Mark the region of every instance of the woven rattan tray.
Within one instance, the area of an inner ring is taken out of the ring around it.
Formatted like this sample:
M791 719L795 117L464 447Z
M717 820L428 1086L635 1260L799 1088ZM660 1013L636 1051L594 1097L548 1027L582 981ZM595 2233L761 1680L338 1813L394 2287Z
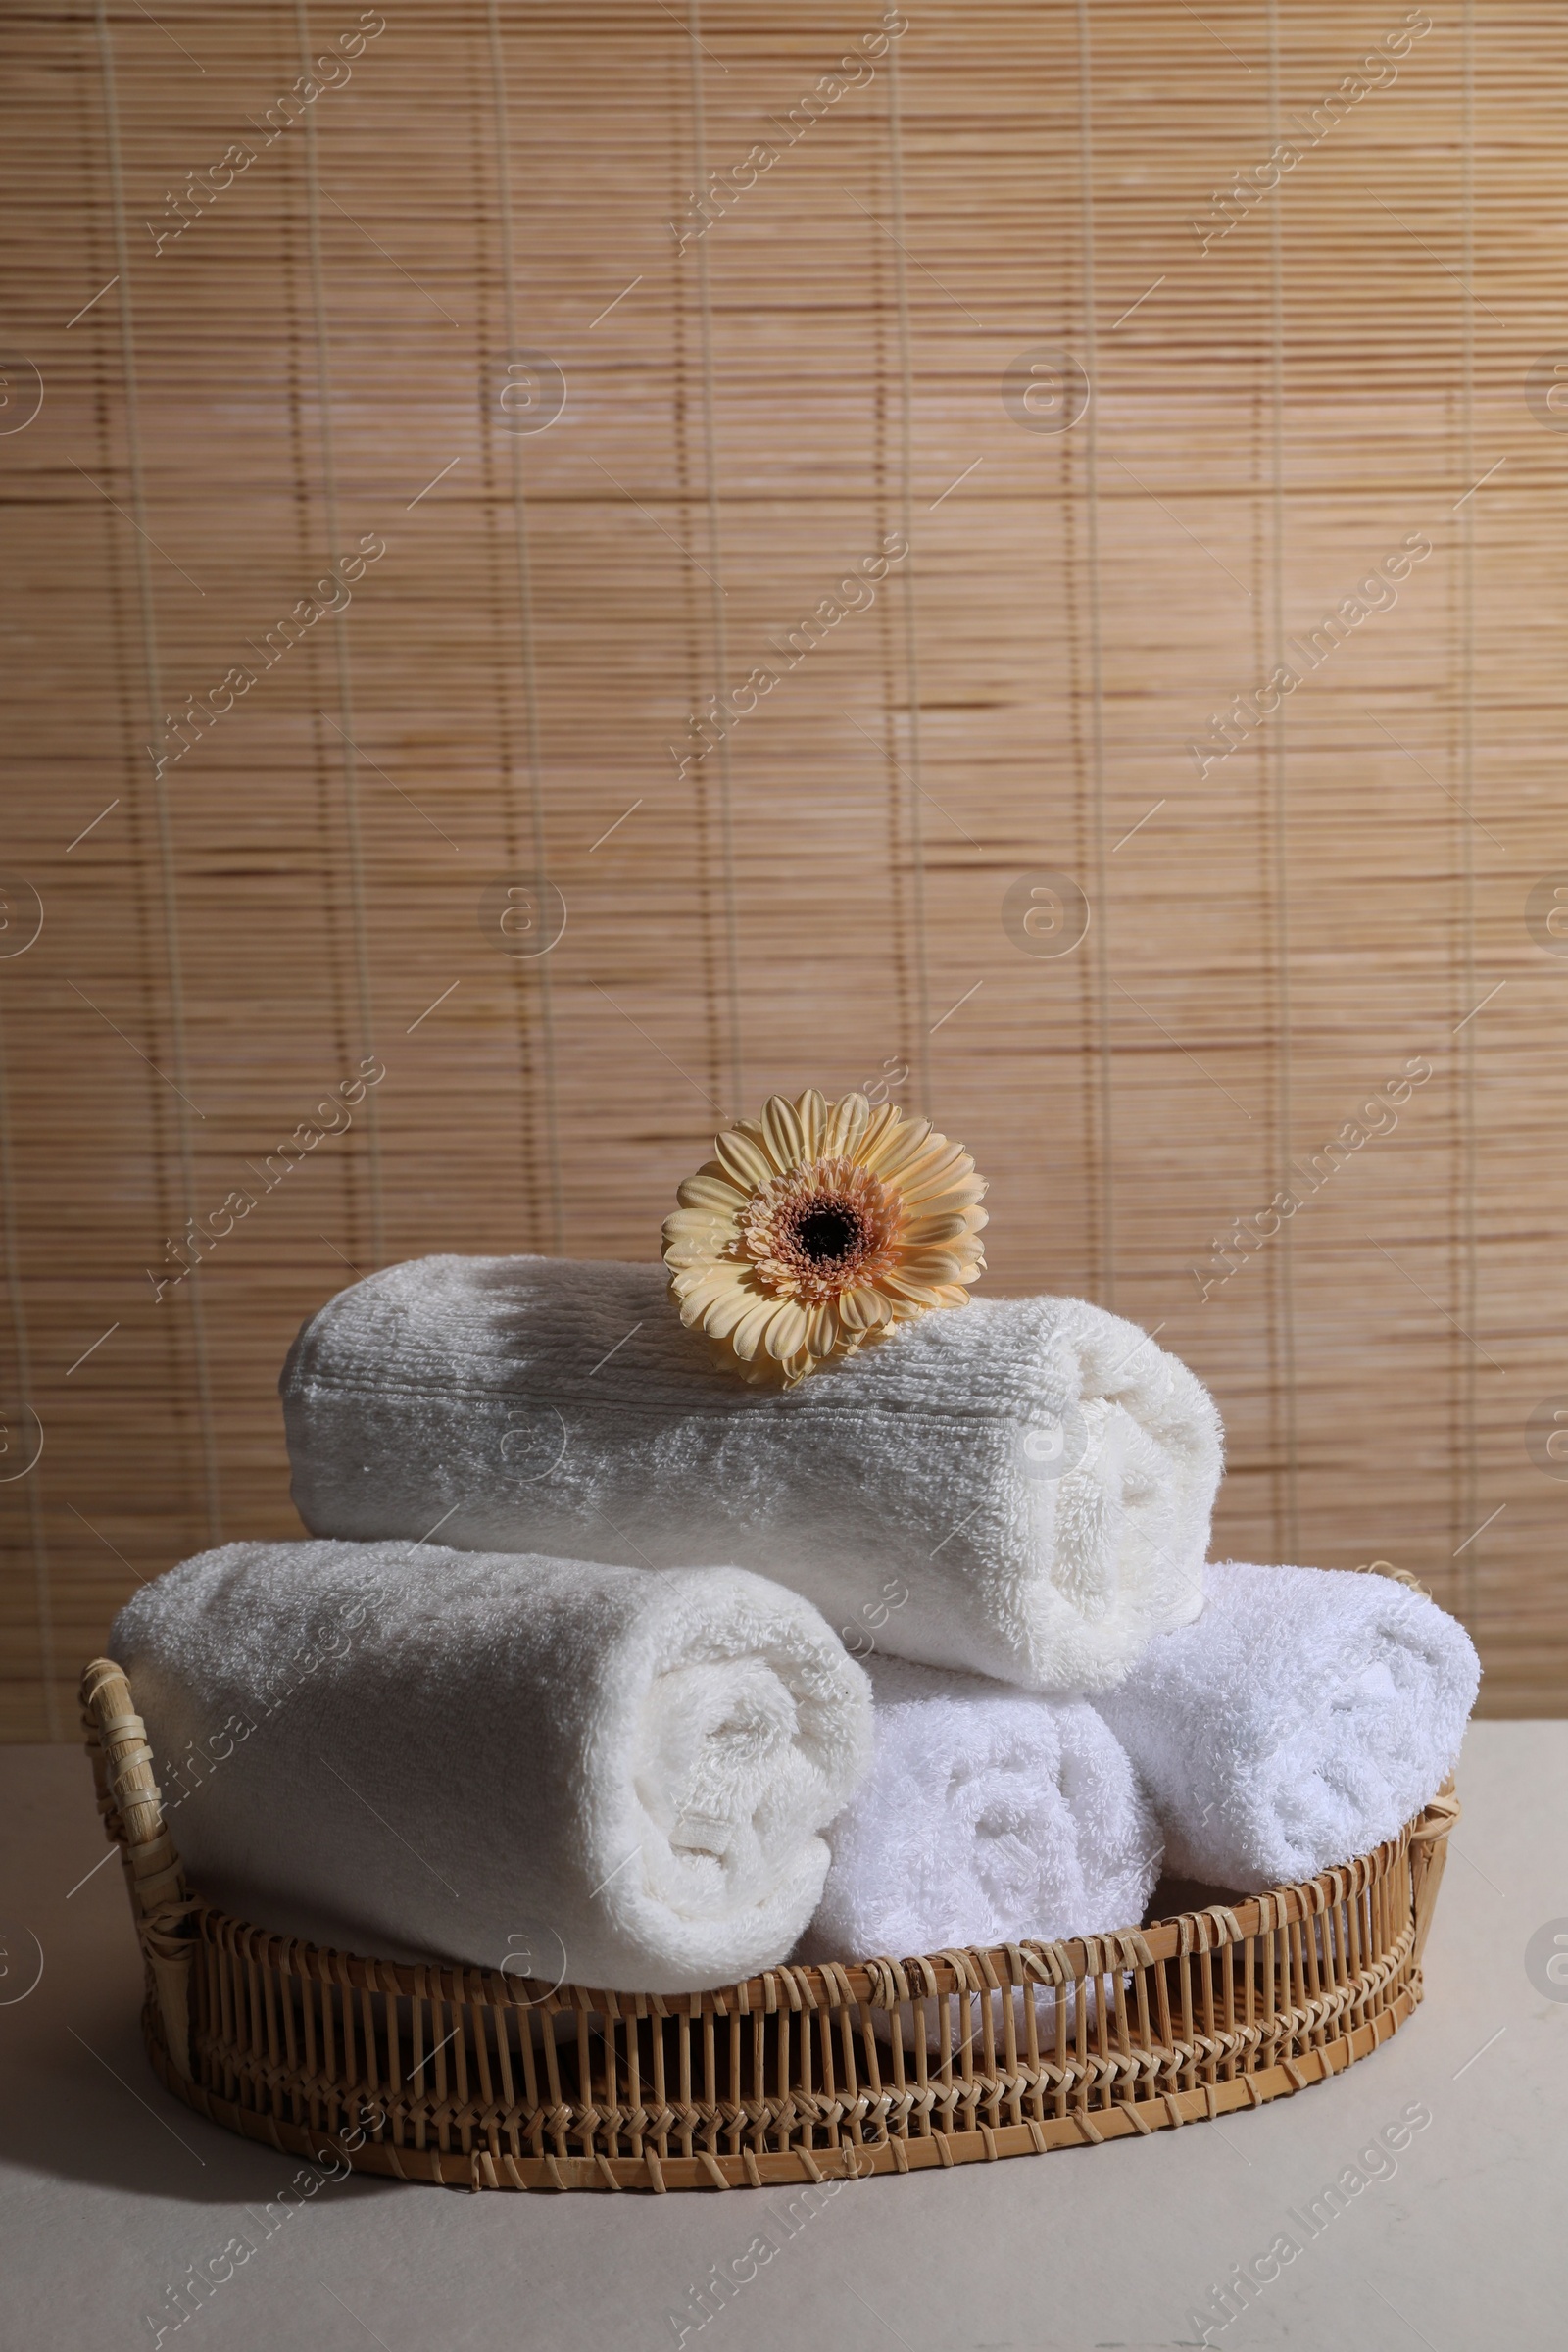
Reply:
M230 1919L189 1890L166 1827L145 1734L122 1670L101 1658L83 1675L83 1715L106 1830L120 1845L149 1980L143 2029L152 2065L168 2088L212 2121L277 2148L410 2180L469 2188L652 2190L792 2184L1039 2153L1180 2126L1299 2091L1369 2054L1407 2019L1421 1996L1420 1959L1458 1805L1446 1793L1387 1844L1312 1881L1093 1938L840 1965L780 1967L728 1988L675 1997L617 1995L469 1967L399 1965L318 1949Z

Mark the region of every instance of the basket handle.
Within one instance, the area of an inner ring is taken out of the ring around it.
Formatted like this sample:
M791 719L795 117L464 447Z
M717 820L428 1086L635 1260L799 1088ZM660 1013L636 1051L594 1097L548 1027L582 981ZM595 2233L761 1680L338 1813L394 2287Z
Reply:
M179 2074L189 2079L189 1983L192 1955L191 1915L196 1908L165 1822L161 1791L152 1773L152 1755L141 1717L134 1710L127 1677L114 1660L99 1657L84 1669L80 1690L84 1731L106 1833L122 1849L139 1941L153 1980L169 2057Z
M1420 1821L1410 1829L1408 1848L1411 1873L1414 1928L1413 1959L1420 1964L1446 1865L1447 1838L1462 1812L1451 1776L1427 1806Z

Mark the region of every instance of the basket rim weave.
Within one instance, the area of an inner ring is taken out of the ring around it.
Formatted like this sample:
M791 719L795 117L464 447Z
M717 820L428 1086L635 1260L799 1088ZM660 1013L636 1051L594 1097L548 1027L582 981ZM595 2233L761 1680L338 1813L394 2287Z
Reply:
M144 1728L122 1669L100 1657L82 1675L83 1721L108 1838L121 1848L149 1983L144 2027L151 2062L169 2089L230 2130L325 2159L324 2137L358 2169L473 2187L757 2186L908 2170L1145 2133L1290 2094L1370 2053L1411 2014L1422 1995L1420 1962L1458 1803L1448 1787L1391 1840L1313 1879L1101 1936L835 1963L782 1964L730 1985L677 1995L614 1992L451 1962L402 1963L318 1946L234 1919L189 1887L169 1833ZM912 2080L898 2026L877 2057L873 2016L902 2007L917 2036ZM377 2133L347 2149L334 2118L378 2108ZM1032 1992L1054 1994L1055 2047L1043 2046ZM940 2024L938 2072L928 2065L925 2012ZM947 2020L977 2019L956 2052Z

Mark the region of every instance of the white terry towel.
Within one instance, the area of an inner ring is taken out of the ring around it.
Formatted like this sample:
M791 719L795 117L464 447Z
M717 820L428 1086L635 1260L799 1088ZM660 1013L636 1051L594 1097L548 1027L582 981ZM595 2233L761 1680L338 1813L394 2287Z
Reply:
M297 1339L280 1381L297 1506L313 1533L361 1538L425 1535L462 1547L578 1553L658 1568L732 1561L785 1582L818 1604L855 1649L873 1627L880 1650L1040 1689L1080 1691L1113 1686L1155 1632L1196 1615L1222 1448L1217 1413L1199 1381L1133 1326L1073 1299L981 1300L925 1316L783 1393L753 1389L713 1365L707 1345L682 1328L660 1266L447 1255L405 1263L369 1277L327 1303Z
M816 1611L795 1594L742 1570L658 1573L533 1557L457 1554L435 1547L319 1543L233 1544L199 1556L142 1589L119 1615L110 1640L147 1725L176 1848L206 1899L272 1931L390 1959L445 1958L614 1991L682 1992L733 1982L787 1957L817 1902L829 1855L820 1834L863 1776L871 1752L869 1685Z
M1152 1795L1166 1840L1166 1867L1172 1874L1249 1892L1308 1878L1391 1838L1438 1790L1454 1763L1481 1676L1477 1654L1463 1627L1424 1595L1381 1574L1228 1563L1209 1567L1204 1610L1195 1623L1155 1641L1122 1688L1094 1703L1130 1754Z
M1153 1812L1121 1746L1089 1703L1025 1693L970 1676L875 1658L868 1667L873 1692L873 1762L869 1778L827 1832L832 1857L821 1900L798 1954L807 1959L906 1958L945 1949L1095 1935L1140 1925L1158 1874L1161 1842Z

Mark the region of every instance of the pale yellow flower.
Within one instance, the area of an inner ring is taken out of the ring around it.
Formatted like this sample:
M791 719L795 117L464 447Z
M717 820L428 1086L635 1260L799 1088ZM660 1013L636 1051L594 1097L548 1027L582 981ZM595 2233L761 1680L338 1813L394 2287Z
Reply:
M773 1096L760 1120L744 1120L714 1138L714 1157L678 1189L679 1207L663 1225L663 1254L684 1324L706 1334L718 1357L750 1380L794 1383L833 1354L851 1351L934 1307L960 1306L985 1266L979 1235L988 1218L980 1203L987 1189L963 1149L889 1103L876 1109L858 1093L830 1103L810 1090L794 1102Z

